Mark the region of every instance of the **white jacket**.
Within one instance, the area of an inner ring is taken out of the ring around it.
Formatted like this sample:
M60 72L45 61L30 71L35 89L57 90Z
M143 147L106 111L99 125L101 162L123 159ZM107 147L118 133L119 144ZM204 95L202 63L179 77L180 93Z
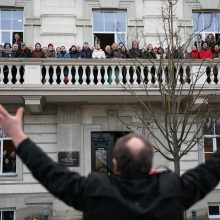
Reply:
M105 54L103 50L102 49L98 50L95 49L92 54L92 58L95 59L105 59Z

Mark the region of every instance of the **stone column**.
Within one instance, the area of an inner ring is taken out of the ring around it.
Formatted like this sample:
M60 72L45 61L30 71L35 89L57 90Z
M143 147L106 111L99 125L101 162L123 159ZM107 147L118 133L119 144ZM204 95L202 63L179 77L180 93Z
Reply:
M64 105L58 105L57 108L57 149L58 153L61 152L69 152L78 151L80 156L83 152L80 152L81 148L81 123L82 111L81 106L77 105L70 104ZM53 203L53 219L68 219L68 217L72 216L72 218L79 216L80 214L79 212L75 211L71 208L66 205L62 202L56 199L55 199ZM77 172L81 171L80 167L74 167L70 169L73 170Z

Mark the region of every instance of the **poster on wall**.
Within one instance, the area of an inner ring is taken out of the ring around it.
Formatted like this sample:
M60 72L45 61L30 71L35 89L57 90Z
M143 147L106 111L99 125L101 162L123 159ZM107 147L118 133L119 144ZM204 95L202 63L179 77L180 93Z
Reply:
M79 152L77 151L73 151L75 152L59 152L58 155L58 163L63 166L70 167L78 167L80 166L79 157Z

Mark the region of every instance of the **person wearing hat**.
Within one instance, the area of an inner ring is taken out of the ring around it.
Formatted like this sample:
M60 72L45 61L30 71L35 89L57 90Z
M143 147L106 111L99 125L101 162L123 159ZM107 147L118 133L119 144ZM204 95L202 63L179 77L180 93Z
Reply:
M32 56L30 49L28 49L25 42L22 42L21 45L21 49L19 49L19 53L18 51L19 57L27 58L31 58Z

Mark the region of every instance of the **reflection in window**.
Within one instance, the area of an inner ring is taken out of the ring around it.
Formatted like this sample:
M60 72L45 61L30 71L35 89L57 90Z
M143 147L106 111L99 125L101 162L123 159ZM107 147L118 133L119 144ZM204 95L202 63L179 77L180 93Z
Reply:
M0 130L0 175L12 175L16 174L16 151L14 146L12 140L8 137L7 136L1 128Z
M218 149L220 148L220 122L219 120L209 119L211 118L207 119L206 119L203 127L204 141L204 154L205 160L209 159L212 154Z
M97 150L96 148L95 155L95 162L96 166L95 167L95 171L100 172L107 172L107 150L104 148L98 148Z
M95 10L94 12L93 10L93 32L98 34L99 33L110 33L115 35L115 41L119 43L120 42L126 43L125 40L125 38L127 30L127 12L125 11L99 11ZM119 40L120 36L119 38L118 35L123 36L123 40Z
M205 39L209 33L212 33L215 37L215 34L217 39L217 34L219 34L220 32L220 12L193 12L193 28L194 32L199 33L202 35L203 39Z
M0 9L0 44L11 43L12 45L13 41L13 38L15 33L19 33L21 38L22 38L23 35L24 25L23 10L19 9Z

